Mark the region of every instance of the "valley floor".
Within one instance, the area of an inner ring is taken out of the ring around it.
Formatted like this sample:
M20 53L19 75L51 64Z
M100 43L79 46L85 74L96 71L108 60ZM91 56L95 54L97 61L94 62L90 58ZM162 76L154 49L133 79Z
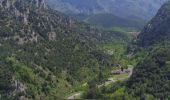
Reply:
M115 75L111 75L103 84L96 86L99 88L101 88L103 86L107 86L116 82L121 81L127 80L132 74L133 72L133 67L131 67L127 69L131 72L127 73L123 73ZM83 94L84 91L79 91L81 92L77 92L66 98L69 100L76 99L80 99L82 94ZM111 71L115 71L117 70L113 70Z

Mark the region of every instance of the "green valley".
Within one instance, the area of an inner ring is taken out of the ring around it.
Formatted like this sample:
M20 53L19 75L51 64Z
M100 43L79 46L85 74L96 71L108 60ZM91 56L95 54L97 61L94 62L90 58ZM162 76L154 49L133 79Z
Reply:
M69 1L63 1L59 0L53 3L52 1L48 2L45 0L0 0L0 100L37 100L88 99L111 100L169 100L170 98L170 47L170 32L169 28L170 24L170 1L154 1L156 2L141 0L143 1L122 1L112 0L102 1L98 0L94 1L85 1L79 2L75 0ZM148 22L149 18L153 16L155 11L165 2L159 10L157 14ZM141 9L141 4L146 4L145 9ZM109 5L114 3L115 3L114 8ZM118 11L111 12L113 9ZM137 4L137 6L133 6L133 4ZM102 13L99 12L101 9Z
M168 0L160 9L156 15L144 28L139 35L137 39L133 40L133 41L128 51L133 51L136 63L133 70L132 76L127 80L121 81L113 84L109 86L104 87L101 89L95 89L95 92L93 92L93 98L98 99L119 100L169 100L169 92L170 94L169 85L169 55L170 57L169 50L169 20L170 20L169 15L170 2ZM88 90L87 93L91 93ZM122 77L123 76L119 76L118 78Z

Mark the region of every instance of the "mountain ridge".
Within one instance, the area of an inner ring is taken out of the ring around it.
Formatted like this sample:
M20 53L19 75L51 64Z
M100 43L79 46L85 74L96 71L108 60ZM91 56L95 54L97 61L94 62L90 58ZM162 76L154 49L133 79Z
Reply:
M125 0L122 1L118 0L109 0L105 1L101 0L97 0L89 1L91 0L81 1L81 2L77 0L56 0L58 1L52 0L48 0L49 3L53 8L62 12L74 14L88 14L86 15L92 14L96 14L105 13L114 14L115 16L128 18L137 19L148 20L152 18L152 16L154 16L156 12L159 8L166 0L152 0L148 1L144 0L131 1ZM146 7L143 7L144 6Z
M156 15L145 27L142 31L140 35L139 33L138 39L139 38L138 44L141 46L148 46L159 43L160 42L163 40L164 41L168 40L170 36L168 35L170 35L169 32L170 32L168 26L170 25L169 22L170 18L169 13L170 15L169 11L169 7L170 3L168 2L166 3L162 6Z

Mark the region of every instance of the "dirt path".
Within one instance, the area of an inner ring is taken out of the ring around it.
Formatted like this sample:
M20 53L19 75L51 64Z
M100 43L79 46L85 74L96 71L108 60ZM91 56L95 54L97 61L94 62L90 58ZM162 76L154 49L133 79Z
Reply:
M66 99L71 100L76 99L76 97L80 97L82 93L83 92L80 92L76 93Z

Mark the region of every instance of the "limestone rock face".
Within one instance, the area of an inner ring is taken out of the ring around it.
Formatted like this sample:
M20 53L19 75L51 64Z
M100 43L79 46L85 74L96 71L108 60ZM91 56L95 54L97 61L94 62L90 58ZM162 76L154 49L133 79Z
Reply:
M15 21L16 21L23 27L19 27L22 28L17 30L20 32L15 33L14 30L11 30L11 37L9 34L8 37L4 37L7 39L12 39L17 41L19 45L20 44L24 44L30 42L37 42L40 35L38 35L39 33L33 27L31 23L33 22L33 15L35 15L36 19L40 20L41 19L40 17L42 16L36 16L38 15L43 12L43 11L48 9L46 4L46 0L0 0L0 11L2 15L7 16L10 18L5 24L6 27L9 27L10 25L15 26ZM44 18L48 19L48 17L44 16ZM39 21L39 27L41 27L41 25ZM14 18L16 19L12 19L12 17ZM43 23L44 25L45 27L45 23ZM5 34L7 34L6 32ZM37 25L38 27L38 24Z
M42 8L46 8L46 4L45 0L36 0L36 6Z
M16 7L16 3L21 3L26 1L20 0L0 0L0 7L2 7L6 9L9 8L14 7L15 8ZM25 5L26 6L30 5L28 6L34 6L35 4L37 8L47 8L46 0L28 0L26 5L26 2Z

